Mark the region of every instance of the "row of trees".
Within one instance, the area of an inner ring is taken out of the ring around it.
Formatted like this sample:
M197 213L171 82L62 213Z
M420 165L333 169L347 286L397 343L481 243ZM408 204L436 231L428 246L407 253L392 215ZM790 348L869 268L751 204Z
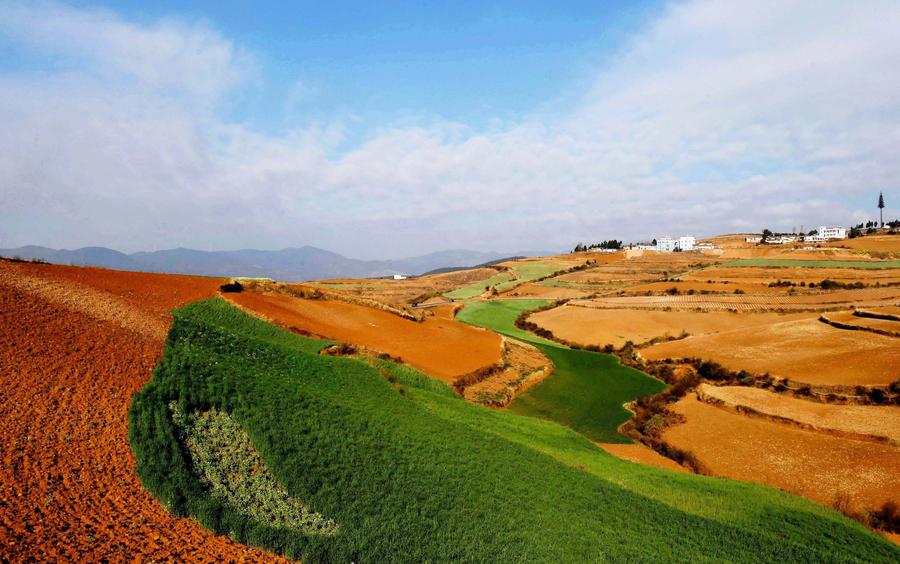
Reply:
M599 243L596 243L585 246L584 243L579 242L576 246L573 252L583 252L595 249L613 249L617 250L623 247L622 241L613 239L614 240L605 240Z

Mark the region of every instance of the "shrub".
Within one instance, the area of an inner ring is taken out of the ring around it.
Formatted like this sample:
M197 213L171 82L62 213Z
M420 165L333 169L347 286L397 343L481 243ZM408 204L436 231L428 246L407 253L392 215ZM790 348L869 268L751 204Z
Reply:
M243 287L241 283L237 281L232 281L221 285L219 288L221 292L226 293L238 293L242 291Z

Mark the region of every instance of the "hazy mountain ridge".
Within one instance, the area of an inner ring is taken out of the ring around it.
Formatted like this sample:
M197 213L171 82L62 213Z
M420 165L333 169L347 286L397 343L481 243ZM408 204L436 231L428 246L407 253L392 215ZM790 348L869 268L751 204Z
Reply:
M209 251L181 248L147 252L143 251L129 254L103 247L87 247L71 250L30 245L13 249L0 249L0 256L17 256L27 260L40 259L51 263L84 266L95 266L123 270L220 276L268 277L281 280L294 281L334 278L364 278L386 276L397 274L417 275L447 267L472 266L509 256L509 253L473 251L460 249L441 251L415 257L387 260L367 260L347 258L337 253L310 246L272 251L249 249L229 251Z

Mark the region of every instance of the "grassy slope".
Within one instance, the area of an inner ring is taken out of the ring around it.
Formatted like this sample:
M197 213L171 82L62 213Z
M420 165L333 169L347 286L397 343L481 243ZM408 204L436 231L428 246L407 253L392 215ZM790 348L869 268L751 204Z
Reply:
M309 562L414 560L523 561L623 560L768 561L897 560L900 550L833 511L766 487L689 475L678 475L617 460L596 448L585 438L554 423L470 405L455 397L449 388L408 368L381 361L375 368L355 360L314 355L323 343L287 333L248 316L219 300L207 300L178 310L163 359L149 384L134 397L130 415L130 437L143 483L175 513L194 516L214 531ZM291 494L341 527L335 537L318 537L262 525L206 495L185 462L166 404L174 400L187 412L215 407L229 412L249 434L269 469ZM393 372L394 386L378 370Z
M521 312L535 309L550 302L543 300L508 300L468 304L457 316L461 321L488 328L535 345L554 363L554 371L551 377L531 388L511 402L508 409L516 413L548 419L568 426L595 441L604 442L627 443L632 441L616 431L631 415L622 405L642 396L659 392L664 388L664 384L638 371L621 365L614 355L569 349L516 327L513 323Z
M849 261L815 260L777 259L754 258L740 259L716 265L714 267L786 267L809 268L847 268L880 269L900 268L900 261L896 260L890 261Z
M514 279L506 272L501 272L486 280L465 286L444 294L447 298L456 299L466 299L478 296L484 292L485 287L494 286L500 292L511 289L527 282L550 275L565 268L559 264L544 262L525 262L513 264L511 268L516 274L518 278Z
M453 299L465 299L475 297L480 295L484 292L486 287L497 285L511 280L511 275L507 272L500 272L487 279L473 283L444 294L447 297Z

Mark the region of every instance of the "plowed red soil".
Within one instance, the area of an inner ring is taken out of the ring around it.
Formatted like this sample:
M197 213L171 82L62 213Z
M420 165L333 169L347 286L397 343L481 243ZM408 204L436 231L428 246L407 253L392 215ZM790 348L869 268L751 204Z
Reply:
M145 491L135 473L135 464L127 438L127 410L132 394L146 383L161 354L171 308L215 294L218 279L119 272L99 269L0 262L0 441L3 445L0 473L0 560L21 561L171 561L274 560L272 556L212 534L193 521L173 517Z
M686 422L666 429L663 436L666 441L679 448L693 452L713 474L743 480L768 484L809 498L830 506L839 494L848 494L852 502L866 508L876 508L887 500L900 501L900 447L832 436L758 418L741 415L699 401L692 393L677 402L673 410L685 416Z
M412 321L382 310L336 300L310 300L275 294L268 295L251 292L236 293L228 296L239 305L278 323L317 335L388 353L434 377L450 382L459 376L498 362L501 357L501 340L498 334L438 316L429 317L421 322Z

